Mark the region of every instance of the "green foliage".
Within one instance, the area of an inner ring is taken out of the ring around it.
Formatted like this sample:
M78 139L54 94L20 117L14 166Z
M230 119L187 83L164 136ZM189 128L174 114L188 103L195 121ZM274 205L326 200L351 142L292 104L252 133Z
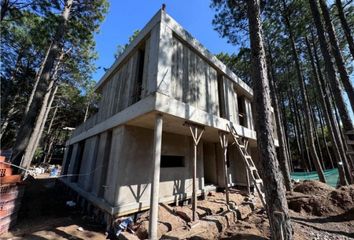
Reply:
M295 131L296 125L294 120L297 116L300 121L300 128L304 123L301 93L291 46L290 32L294 38L296 50L299 56L300 64L300 69L304 79L310 106L311 109L316 109L319 104L319 91L313 83L314 77L305 42L306 37L314 41L315 48L311 51L316 51L320 53L316 36L311 33L315 33L315 27L313 22L308 0L271 0L269 1L261 1L261 16L267 61L268 72L271 73L277 91L286 132L289 138L290 150L295 157L300 157L300 153L295 150L297 147ZM215 12L213 23L214 29L231 44L240 46L240 52L229 55L224 53L218 54L218 58L222 61L243 80L250 83L250 57L249 48L247 10L246 1L236 0L212 0L210 6ZM338 36L339 44L347 64L347 70L353 77L353 61L347 47L348 45L338 18L335 5L330 5L332 21ZM348 21L354 34L354 8L353 1L348 0L343 2L344 9ZM315 130L322 135L319 122L320 115L315 111L314 120ZM326 77L322 56L319 54L320 69L323 76ZM324 127L325 137L328 138L328 128ZM305 137L304 133L297 133L301 139Z
M230 55L226 53L220 53L215 56L220 60L229 68L239 77L249 85L251 85L250 67L251 62L250 55L250 49L248 48L241 48L238 54L232 54Z
M41 0L31 1L2 1L2 7L5 2L9 2L10 9L3 15L0 29L1 33L1 67L0 71L1 83L1 104L2 108L1 125L6 120L9 110L14 103L16 107L15 113L11 115L9 124L1 140L9 145L13 142L16 131L21 123L23 117L23 113L34 85L36 76L57 29L61 13L64 7L64 1L47 1ZM84 118L85 105L93 105L92 111L94 111L97 100L93 90L94 81L90 78L95 68L94 61L97 57L95 46L94 35L99 31L99 27L104 18L109 6L107 0L98 0L92 1L78 0L73 3L67 28L64 34L61 44L62 49L65 54L57 75L56 81L60 88L53 104L58 106L58 112L56 117L53 131L59 130L64 126L74 127L82 122ZM53 116L51 111L49 119Z
M132 36L129 37L128 41L129 42L123 45L118 45L117 48L116 53L114 55L115 59L118 59L124 52L131 42L133 42L133 40L137 37L140 32L140 30L135 30L132 35Z

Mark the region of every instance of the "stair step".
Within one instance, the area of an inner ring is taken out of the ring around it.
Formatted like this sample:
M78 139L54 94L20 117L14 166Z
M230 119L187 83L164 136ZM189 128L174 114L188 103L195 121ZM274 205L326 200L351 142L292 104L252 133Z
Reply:
M256 184L260 184L263 183L262 179L255 179Z
M347 151L346 154L350 155L354 155L354 151Z
M252 166L250 166L249 169L251 171L256 171L258 169L256 167Z

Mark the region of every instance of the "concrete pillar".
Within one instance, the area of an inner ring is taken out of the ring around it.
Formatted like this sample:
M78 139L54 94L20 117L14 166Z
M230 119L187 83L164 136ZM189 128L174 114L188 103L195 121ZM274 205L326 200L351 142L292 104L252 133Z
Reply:
M151 189L150 200L151 198L150 206L150 210L149 233L149 239L153 240L157 239L157 223L158 219L159 191L160 173L161 151L162 135L162 131L163 119L161 114L157 114L155 121L154 137L153 160L153 180L151 185Z

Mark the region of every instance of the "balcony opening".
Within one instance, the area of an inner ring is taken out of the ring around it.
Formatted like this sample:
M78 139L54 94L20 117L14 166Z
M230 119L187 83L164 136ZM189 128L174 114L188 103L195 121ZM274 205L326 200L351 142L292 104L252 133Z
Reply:
M241 126L248 127L247 124L247 117L245 109L245 101L243 96L239 96L237 99L238 105L238 109L239 123Z

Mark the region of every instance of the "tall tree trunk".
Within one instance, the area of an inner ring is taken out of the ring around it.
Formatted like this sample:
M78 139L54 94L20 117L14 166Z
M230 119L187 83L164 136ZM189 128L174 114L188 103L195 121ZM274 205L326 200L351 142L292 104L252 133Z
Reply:
M267 205L267 209L271 230L271 239L279 239L288 240L292 239L292 230L285 193L284 185L279 180L282 176L279 170L279 164L276 157L274 142L272 135L272 118L270 110L271 106L269 86L262 33L262 29L260 17L260 11L259 0L249 0L247 3L247 13L249 21L249 26L251 49L252 69L252 75L254 90L255 106L257 114L256 117L256 128L258 133L258 147L262 164L263 179L265 186L265 197Z
M50 82L51 74L54 64L60 53L61 46L61 42L66 32L67 24L73 0L66 0L65 5L56 33L52 42L52 47L50 51L37 87L37 90L34 96L33 101L29 109L28 113L25 117L23 122L17 135L15 144L13 148L13 152L12 163L16 165L20 165L24 151L33 131L36 120L37 114L41 106Z
M319 0L322 13L329 38L333 55L336 63L339 74L345 90L347 93L351 106L351 107L354 112L354 89L351 82L350 81L348 73L346 69L345 65L339 46L336 34L331 20L329 11L326 4L324 0Z
M294 126L297 131L296 132L297 143L299 148L300 162L302 166L305 171L310 171L310 169L307 163L306 162L306 155L305 157L306 149L306 141L303 141L302 133L302 129L300 127L301 123L300 122L299 116L297 111L297 107L293 95L292 89L290 86L291 92L289 90L290 101L289 99L290 104L291 102L290 107L292 106L291 114L293 119L294 119L295 126Z
M58 105L56 105L54 111L49 125L47 130L47 134L50 134L52 126L53 126L53 123L57 113L58 107Z
M354 60L354 42L353 37L351 33L351 30L348 23L344 13L344 11L341 0L336 0L335 2L337 7L339 18L345 35L349 46L349 49Z
M51 149L53 142L54 144L54 139L56 139L51 136L51 131L53 124L55 118L57 113L58 107L58 105L56 105L53 112L52 117L49 124L46 135L47 135L47 140L49 137L49 143L45 145L44 152L45 152L45 156L43 161L44 163L48 161L48 159Z
M88 117L89 108L90 104L87 104L86 108L85 109L85 113L83 122L87 122L86 121Z
M16 101L13 101L10 108L7 113L4 119L2 119L1 125L0 136L0 140L1 140L7 128L10 121L13 116L17 111L16 112L15 105Z
M321 161L322 167L325 171L326 168L321 146L318 135L317 128L317 123L315 114L313 109L312 108L310 109L311 113L311 119L314 129L315 143L317 146L319 157Z
M44 116L41 124L39 130L35 136L35 141L34 143L29 150L30 151L28 157L28 158L26 158L26 151L25 152L24 162L27 159L28 159L28 162L26 167L28 168L33 159L35 152L39 144L45 125L49 113L58 88L58 85L57 85L55 86L54 86L50 94L51 95L51 99L50 99L47 107L46 107Z
M334 119L332 108L329 98L328 88L326 88L324 79L321 70L317 53L315 46L314 46L314 52L312 53L311 47L309 42L306 37L306 43L309 55L311 66L313 70L314 80L317 87L321 105L328 129L335 157L341 177L340 179L341 185L345 185L346 181L345 176L347 176L347 180L351 183L350 173L348 177L348 174L350 171L347 166L344 166L345 169L342 168L341 162L347 162L346 157L340 135L338 127ZM347 169L345 174L343 170Z
M57 74L59 69L59 66L64 56L64 52L62 52L56 64L47 93L45 95L39 114L36 120L35 126L27 146L25 152L22 164L24 167L28 168L33 159L35 152L37 148L45 126L48 116L58 88L58 86L56 83Z
M345 131L349 131L353 130L353 125L343 98L340 85L338 80L336 76L334 65L331 58L330 49L325 37L324 30L321 20L319 10L316 1L309 0L312 16L315 23L316 28L321 50L325 63L325 67L330 85L333 92L335 98L336 104L340 113L341 118Z
M278 138L279 144L278 153L279 151L279 156L278 160L280 165L280 169L282 173L284 181L284 185L285 185L287 191L292 191L291 180L290 175L289 164L289 160L286 149L286 145L284 129L282 128L283 124L282 119L281 121L277 92L276 94L275 80L275 76L272 63L273 63L273 61L270 48L269 50L268 48L269 70L269 80L270 88L272 103L274 111L275 118Z
M280 121L282 124L282 126L281 126L283 130L285 143L284 145L286 154L287 155L289 170L291 172L294 170L293 167L292 157L291 154L289 142L289 137L288 126L286 122L284 121L285 117L285 115L279 108L279 113ZM275 92L276 92L279 97L280 95L279 90L278 92L276 88L275 87Z
M4 21L3 20L10 8L9 9L10 1L8 0L2 0L1 3L0 21Z
M38 84L42 74L44 67L44 66L47 61L52 44L50 44L50 46L48 48L44 58L42 62L39 70L36 75L35 80L35 82L33 88L31 92L31 94L28 100L24 114L24 116L26 116L29 110L33 100L35 94L37 89Z
M283 1L284 7L284 22L289 34L289 39L294 63L295 61L295 66L301 94L303 102L303 109L305 120L305 125L307 132L307 138L309 149L313 163L318 174L320 181L325 183L326 181L322 167L316 149L314 141L314 136L313 127L311 119L310 108L307 96L304 79L302 75L298 54L295 45L295 39L293 35L293 32L289 17L287 14L285 1Z
M331 169L335 168L334 167L334 164L332 155L330 151L327 143L326 136L324 129L324 124L323 117L324 119L322 112L321 114L321 110L317 105L317 111L319 119L320 126L321 130L322 138L324 146L325 146L327 155L330 162ZM327 124L325 125L329 128ZM331 130L333 131L332 128Z

